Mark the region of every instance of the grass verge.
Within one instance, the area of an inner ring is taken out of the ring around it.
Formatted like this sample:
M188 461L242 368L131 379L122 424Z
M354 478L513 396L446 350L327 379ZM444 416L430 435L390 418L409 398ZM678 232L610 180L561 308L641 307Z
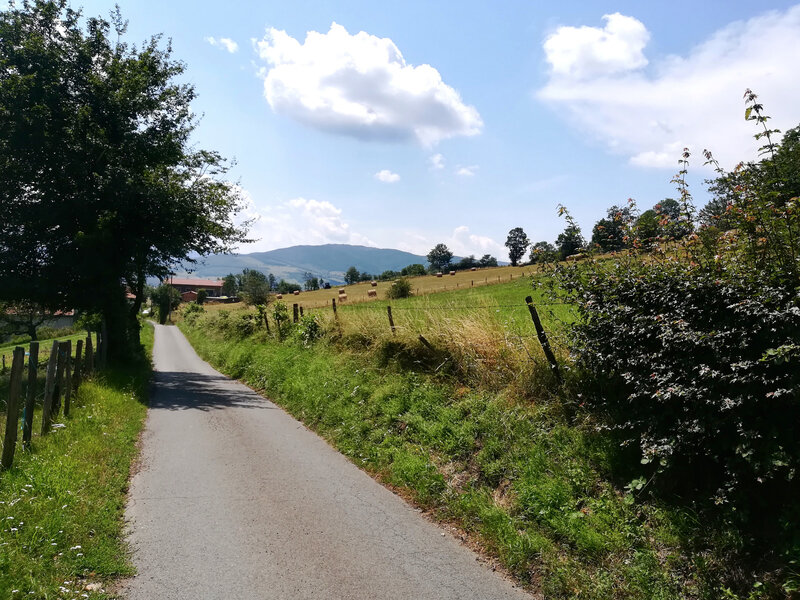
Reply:
M0 598L82 598L107 598L101 590L84 590L91 583L105 584L117 577L133 574L123 537L123 510L131 463L137 452L135 444L144 422L150 370L149 360L144 359L124 367L113 367L82 384L74 400L70 417L59 419L65 425L46 437L34 437L32 451L24 453L18 449L13 469L0 474ZM148 352L152 349L153 331L146 325L142 331L142 340Z
M391 340L376 342L369 351L350 351L326 339L308 345L296 340L281 343L260 334L233 341L203 325L203 318L180 325L199 354L223 371L261 390L333 444L351 460L443 520L457 525L517 578L551 598L654 598L719 597L720 589L714 579L714 552L706 553L702 565L681 549L681 540L693 526L685 514L638 500L632 492L624 492L611 483L609 473L616 450L608 438L596 434L591 427L567 423L558 401L520 402L508 389L468 388L456 379L414 370L415 361L398 362L386 357L397 350Z

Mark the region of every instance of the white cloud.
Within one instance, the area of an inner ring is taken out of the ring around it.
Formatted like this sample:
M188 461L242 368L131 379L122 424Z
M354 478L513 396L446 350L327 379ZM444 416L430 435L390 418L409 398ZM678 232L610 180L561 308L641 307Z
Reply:
M255 243L240 247L241 252L263 251L301 244L312 244L340 243L373 246L377 245L366 236L351 230L350 225L342 218L342 210L327 201L321 201L299 197L285 202L260 207L256 205L248 191L242 190L242 196L245 202L245 209L241 215L241 219L255 219L248 237L257 238Z
M602 16L606 24L602 29L594 27L560 27L544 41L545 54L554 74L580 78L614 74L645 66L649 63L642 52L650 36L643 23L634 18L616 13Z
M460 256L476 255L478 258L487 253L492 255L501 260L507 260L507 251L504 246L487 236L482 236L471 233L468 227L463 225L456 228L453 232L448 241L445 242L455 255Z
M647 61L642 52L649 36L631 17L609 15L604 29L563 27L559 29L544 42L546 56L551 68L550 80L537 94L540 99L550 104L581 129L616 153L627 155L631 164L644 167L676 167L681 149L688 146L694 155L693 165L700 166L702 148L709 148L726 168L756 156L755 126L743 120L744 106L742 98L745 88L758 92L766 113L774 117L770 124L780 129L795 126L800 118L800 79L797 75L797 66L800 62L800 9L799 5L784 11L771 11L748 20L731 23L682 56L661 57L646 69ZM572 51L568 46L570 39L577 45Z
M385 169L378 172L374 175L375 179L385 183L395 183L401 179L400 175L392 172L389 170Z
M263 39L255 43L259 56L269 65L260 71L264 81L264 95L274 111L323 131L347 135L366 140L403 141L414 138L425 145L432 145L443 139L479 134L483 124L477 110L463 103L458 92L444 83L438 71L430 65L409 66L391 39L378 37L362 32L351 36L342 25L333 23L328 33L308 32L302 44L284 31L269 29Z
M479 167L476 164L471 166L459 167L456 170L456 175L470 177L474 176Z
M444 157L440 152L429 157L430 168L433 170L440 170L444 169Z
M234 53L238 51L238 44L234 41L229 38L215 38L210 36L204 38L204 41L215 47L221 48L225 50L230 53Z

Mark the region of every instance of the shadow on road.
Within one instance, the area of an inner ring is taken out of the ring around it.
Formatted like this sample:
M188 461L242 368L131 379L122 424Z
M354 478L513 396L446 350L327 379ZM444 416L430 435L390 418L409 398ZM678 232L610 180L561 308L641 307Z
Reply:
M219 375L206 375L190 372L158 372L154 372L154 388L150 403L150 409L183 410L193 409L206 411L234 406L257 409L274 409L265 401L252 391L232 388L230 379Z

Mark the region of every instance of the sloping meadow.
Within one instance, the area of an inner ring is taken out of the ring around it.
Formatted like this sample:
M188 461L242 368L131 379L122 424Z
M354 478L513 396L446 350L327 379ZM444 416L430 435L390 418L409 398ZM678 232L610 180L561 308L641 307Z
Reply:
M550 598L697 598L738 597L725 588L730 577L728 560L741 541L723 525L700 523L694 513L645 500L641 490L647 485L619 467L631 461L617 442L583 411L562 339L565 324L574 317L567 306L535 296L567 382L560 389L542 355L524 301L519 300L532 291L529 278L473 297L463 292L394 302L395 332L389 326L384 303L366 308L316 313L307 313L294 325L281 308L204 312L192 308L180 325L199 354L229 376L245 380L321 435L352 461L440 520L459 527L465 541L479 548L524 584Z

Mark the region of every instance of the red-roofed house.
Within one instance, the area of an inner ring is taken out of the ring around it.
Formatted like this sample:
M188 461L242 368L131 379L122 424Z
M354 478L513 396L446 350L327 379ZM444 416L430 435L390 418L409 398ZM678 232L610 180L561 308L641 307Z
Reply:
M220 296L223 284L222 280L208 280L196 278L184 278L172 277L166 281L180 293L189 292L196 292L203 288L207 291L209 296Z

